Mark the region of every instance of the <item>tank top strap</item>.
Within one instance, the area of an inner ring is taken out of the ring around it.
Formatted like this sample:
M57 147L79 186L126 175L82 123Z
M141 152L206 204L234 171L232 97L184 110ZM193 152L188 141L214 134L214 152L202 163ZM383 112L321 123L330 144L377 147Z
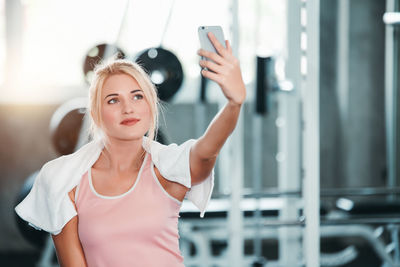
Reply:
M88 181L88 171L86 171L82 176L82 177L76 188L75 195L75 203L78 208L78 206L82 198L82 194L84 194L88 189L89 184Z
M168 200L173 202L176 204L180 205L183 203L168 193L164 188L160 182L154 170L155 166L150 157L150 159L147 166L149 167L146 169L147 173L146 178L146 183L148 183L148 186L152 186L154 188L158 191L159 191L161 195L168 198Z
M157 195L162 195L159 197L165 198L166 196L167 201L171 201L175 204L181 205L183 201L180 201L168 193L164 188L160 182L154 170L155 166L152 160L150 153L146 152L146 155L144 159L143 165L138 173L137 178L132 187L126 192L119 196L115 196L115 198L119 197L123 195L132 194L138 194L143 191L150 192L157 192ZM90 169L86 172L85 172L77 187L75 194L75 202L78 206L83 199L92 198L97 194L91 190L90 178Z

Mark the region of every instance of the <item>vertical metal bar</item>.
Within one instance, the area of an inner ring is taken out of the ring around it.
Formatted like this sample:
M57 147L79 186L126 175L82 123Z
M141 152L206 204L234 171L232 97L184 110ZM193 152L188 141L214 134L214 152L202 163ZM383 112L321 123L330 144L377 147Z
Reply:
M252 143L252 178L253 193L257 193L261 192L262 188L262 150L263 145L262 130L262 115L255 112L257 109L257 97L259 97L256 93L253 100L254 108L254 115L252 119L252 136L253 134ZM258 195L256 198L256 208L254 212L254 217L256 221L256 225L253 238L254 255L256 259L260 259L262 255L262 239L260 235L261 227L262 229L261 220L262 214L260 208L260 198ZM256 16L255 22L256 50L260 44L259 36L259 32L261 21L261 15L262 9L260 0L256 0L255 4L256 6L255 10ZM257 77L261 73L258 73L258 69L266 66L259 66L261 61L257 58L256 63L257 61L256 81L256 90L257 92L257 84L259 79L262 80L262 77ZM264 71L261 75L265 75Z
M349 116L348 112L349 108L348 104L349 102L349 18L349 11L350 1L346 0L338 0L337 23L338 32L337 37L337 67L336 65L337 73L337 91L336 89L338 103L339 127L340 135L342 136L340 145L342 169L341 174L344 175L348 174L349 163L347 150L348 148L348 140L347 136Z
M242 113L239 117L235 131L231 135L228 148L231 150L231 172L230 176L232 189L231 196L231 204L228 215L229 225L229 252L231 261L229 265L235 267L235 266L239 267L243 266L244 243L243 242L243 214L240 206L242 195L243 179L244 173L243 160L243 116Z
M400 131L399 124L400 119L399 104L400 91L399 84L398 76L399 70L399 56L400 30L397 26L394 31L393 54L394 61L393 66L393 100L393 135L392 137L394 150L393 161L393 179L392 186L394 187L400 185L400 169L397 164L399 159L400 149L400 145L398 136ZM396 0L394 6L395 4L395 9L398 13L400 10L400 1Z
M400 265L400 254L399 231L399 225L398 225L393 224L388 226L391 231L391 237L393 244L395 244L394 248L393 259L394 263Z
M240 205L242 197L244 170L244 156L243 142L244 138L243 117L243 110L239 117L236 128L228 140L228 143L226 148L230 155L230 177L232 191L231 192L231 204L228 215L229 227L229 233L228 252L230 261L228 265L234 267L240 267L244 266L243 258L244 254L243 229L243 214ZM232 44L233 54L238 57L239 38L238 19L238 0L231 0L232 20Z
M286 78L292 82L294 90L290 92L281 92L277 94L278 104L278 116L276 122L278 133L278 150L276 155L278 171L278 185L279 191L299 191L301 187L301 170L300 166L301 148L301 129L300 102L301 70L300 66L301 58L301 34L302 30L301 21L301 2L288 0L286 4L287 11L286 16L287 26L286 51L287 55L285 67ZM278 229L279 235L279 261L282 266L297 266L300 261L302 248L301 243L301 229L292 227L282 227ZM299 200L294 198L285 198L279 215L281 220L296 220L298 216Z
M262 130L263 116L259 114L254 114L252 120L253 124L252 131L253 136L252 141L252 154L253 184L253 193L258 193L262 192L262 156L264 144L263 145ZM255 211L254 217L256 220L256 224L254 238L254 255L259 259L262 255L262 241L260 233L262 225L261 219L262 219L261 213L259 196L256 197L257 205Z
M397 152L397 131L396 118L397 110L396 106L397 98L397 64L398 58L395 35L395 30L393 25L387 25L385 31L385 109L386 131L386 145L388 178L387 183L388 187L394 187L397 185L396 176L397 172L396 168ZM386 0L386 12L392 12L396 11L395 0Z
M338 79L338 83L337 87L338 95L339 112L342 122L347 121L348 116L348 89L349 91L348 78L349 64L348 60L349 54L349 4L350 4L348 0L339 0L338 5L337 21L338 25L338 39L337 43L338 51L338 62L337 67Z
M319 258L320 252L320 222L319 211L320 201L319 196L320 189L319 176L320 172L319 143L319 59L319 30L320 24L319 20L320 8L320 0L307 0L306 5L307 24L306 28L307 40L307 52L306 56L307 62L307 71L302 89L304 113L303 151L304 181L303 191L304 201L304 213L306 217L304 233L304 250L306 266L311 267L320 266Z

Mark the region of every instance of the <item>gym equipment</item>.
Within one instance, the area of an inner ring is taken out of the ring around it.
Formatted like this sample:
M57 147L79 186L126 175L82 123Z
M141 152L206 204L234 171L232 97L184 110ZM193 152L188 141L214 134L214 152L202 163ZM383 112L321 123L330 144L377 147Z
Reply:
M152 47L140 52L136 58L135 61L146 69L152 81L157 86L159 98L163 101L168 101L176 94L183 82L184 75L182 66L177 56L172 52L163 48L163 41L168 28L175 2L175 0L173 0L170 7L167 19L165 23L163 32L158 47Z
M161 39L158 47L153 47L140 51L137 55L132 58L147 71L152 81L157 86L159 98L163 101L169 101L180 88L184 77L182 65L176 55L162 47L162 43L169 24L170 19L174 4L174 0L170 8L169 13ZM83 70L86 83L90 83L94 67L100 62L114 56L118 58L126 58L128 57L117 45L120 38L121 32L129 7L130 1L127 0L124 14L121 19L119 30L114 42L107 44L103 43L95 46L88 51L84 61Z
M276 90L277 83L275 78L274 63L274 58L271 56L267 57L263 57L257 56L256 59L257 64L256 65L256 92L255 105L257 114L267 114L269 110L269 94L274 90Z
M398 75L399 63L398 55L400 15L398 1L392 0L386 0L386 11L383 17L383 21L386 25L385 34L385 111L386 152L387 166L387 186L392 187L398 186L400 182L400 169L398 164L400 152L399 131L400 117L399 100L400 90L398 85L399 81ZM392 195L392 199L396 198L396 196Z
M135 61L143 67L148 73L152 81L156 86L158 90L158 94L160 99L164 101L169 101L175 93L179 90L181 85L183 81L183 71L182 66L178 58L171 52L161 47L156 47L154 48L150 48L140 52L138 56Z
M87 102L87 98L75 98L66 102L56 109L51 118L50 123L50 127L51 139L54 147L57 152L61 155L65 155L73 153L77 147L78 141L82 127L82 123L85 115Z
M359 219L360 217L364 220L384 220L388 222L387 229L392 240L392 242L386 246L385 251L388 253L393 253L393 259L388 263L400 265L400 258L399 235L400 225L397 224L400 222L400 201L392 200L376 200L372 201L360 200L356 201L346 198L339 198L336 202L336 207L345 214L346 218L350 219L352 218ZM378 236L381 236L383 232L383 228L382 230ZM386 259L387 263L389 261Z
M400 25L400 13L398 12L385 12L383 16L383 20L386 25Z
M120 48L113 44L109 44L103 43L95 46L90 49L87 53L84 62L83 67L83 71L85 80L89 85L92 78L93 74L94 67L103 60L108 58L114 55L118 58L122 59L125 58L125 54Z
M96 65L103 60L106 60L115 55L118 58L125 58L125 54L118 46L118 42L121 34L121 30L126 17L129 6L130 0L127 0L123 15L121 18L120 26L114 42L100 44L95 46L88 51L84 61L83 68L84 76L86 83L90 84L93 75L93 71Z
M384 213L379 209L380 214L376 214L360 217L360 209L356 208L358 216L350 216L347 210L340 212L340 207L328 211L325 205L320 208L321 220L321 238L341 238L358 237L371 247L381 261L389 266L400 266L400 261L396 257L399 250L398 236L400 227L400 216L399 218L400 203L392 203L392 213ZM180 233L182 244L182 251L187 265L202 265L206 258L209 265L225 267L228 255L225 246L219 247L217 254L215 246L219 244L226 244L230 234L226 228L229 200L227 195L225 198L212 199L205 215L206 220L198 218L198 210L190 203L184 202L181 209ZM277 228L286 227L292 227L304 229L305 223L305 217L300 217L296 220L280 220L278 214L285 204L283 198L269 197L263 197L258 200L250 197L242 200L241 209L244 215L244 238L248 241L254 240L257 232L261 240L280 240ZM349 264L359 256L359 251L355 246L351 245L335 252L321 252L321 266L341 266L345 264ZM253 252L244 254L244 266L258 265L254 259ZM262 262L260 266L282 266L274 259L269 259ZM259 206L262 216L260 222L253 217L257 206ZM391 240L386 240L382 237L385 230L389 233ZM304 262L299 262L297 266L304 266ZM261 221L262 228L256 230ZM381 202L384 207L386 202ZM357 201L353 207L357 207ZM298 203L299 209L302 205Z

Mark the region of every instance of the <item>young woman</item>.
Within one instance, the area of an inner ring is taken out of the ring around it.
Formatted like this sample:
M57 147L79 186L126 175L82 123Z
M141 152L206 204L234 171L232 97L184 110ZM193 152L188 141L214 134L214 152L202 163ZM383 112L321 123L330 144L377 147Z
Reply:
M182 201L186 197L200 208L202 217L209 200L213 185L213 169L220 150L227 139L234 129L246 94L238 60L233 56L231 46L227 40L225 49L210 32L209 37L219 54L201 50L197 53L214 61L200 61L200 66L209 70L202 70L202 75L218 83L228 101L224 107L215 117L204 134L196 140L192 139L179 146L174 145L164 146L153 140L157 133L158 113L158 101L156 91L148 76L137 64L124 60L114 60L97 67L89 93L89 103L88 114L91 120L91 132L95 140L72 154L49 162L43 166L30 193L16 208L16 212L33 227L45 230L52 234L60 266L183 266L183 259L179 250L178 217Z

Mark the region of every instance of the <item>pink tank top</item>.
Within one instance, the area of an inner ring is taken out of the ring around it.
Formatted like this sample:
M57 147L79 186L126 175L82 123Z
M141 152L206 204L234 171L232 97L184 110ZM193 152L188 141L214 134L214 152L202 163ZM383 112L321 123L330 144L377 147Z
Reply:
M146 153L144 160L134 184L128 191L121 195L115 196L104 196L97 193L94 188L91 178L91 168L84 174L78 186L75 200L78 216L78 231L88 266L93 267L105 267L116 266L121 267L144 266L148 267L155 266L183 266L183 258L180 252L178 226L179 211L182 203L167 193L160 183L154 171L154 167L150 154Z

